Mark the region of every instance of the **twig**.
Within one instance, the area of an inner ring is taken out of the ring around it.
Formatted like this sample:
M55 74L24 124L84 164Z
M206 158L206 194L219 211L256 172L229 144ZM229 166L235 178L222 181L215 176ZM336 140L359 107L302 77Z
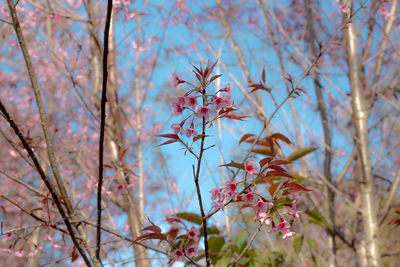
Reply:
M99 177L97 195L97 222L96 245L96 257L100 262L101 229L101 207L102 195L103 173L103 163L104 141L105 120L106 116L105 111L106 106L108 69L108 55L109 35L111 20L112 9L113 5L112 0L108 0L107 5L107 10L105 27L104 34L103 64L103 79L102 86L101 109L101 120L100 129L99 152Z
M254 232L246 246L238 256L231 262L229 266L233 267L247 251L250 247L254 241L257 235L261 230L265 220L263 220L259 225L256 231Z

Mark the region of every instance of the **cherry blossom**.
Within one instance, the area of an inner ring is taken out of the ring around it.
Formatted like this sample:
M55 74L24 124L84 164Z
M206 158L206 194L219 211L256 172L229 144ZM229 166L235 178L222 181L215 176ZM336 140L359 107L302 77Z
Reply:
M191 257L191 258L196 256L198 255L197 246L193 245L192 245L188 247L187 247L185 251L187 255L187 256Z
M175 134L179 134L183 135L184 131L184 130L181 124L179 124L175 123L171 125L171 127L173 130Z
M174 86L176 86L182 83L185 83L185 81L180 79L176 73L173 73Z
M236 183L233 183L231 182L226 184L226 188L224 190L224 196L229 199L236 201L239 194L237 190L237 186Z
M252 174L257 171L257 167L255 166L255 162L253 161L247 161L245 164L245 168L246 172L249 172L247 173Z
M185 99L185 105L192 108L193 109L195 109L196 105L198 104L197 101L196 97L195 97L191 95L188 95L184 97Z
M241 200L247 204L254 204L257 200L258 196L252 193L253 192L248 191L245 195L241 197Z
M190 127L186 129L186 135L189 139L192 135L195 136L197 135L197 133L194 129L194 127L193 122Z
M217 201L216 201L212 203L213 208L218 208L222 210L224 210L224 206L225 207L222 199Z
M220 200L222 198L221 189L215 188L213 189L209 192L213 195L211 195L211 200L218 200L216 199Z
M294 212L288 212L288 215L291 215L294 219L296 222L300 217L301 211L298 211Z
M193 240L197 242L199 239L198 237L200 233L199 232L195 227L192 227L188 232L188 237Z
M209 115L211 111L208 107L204 106L203 106L199 108L197 112L199 117L203 117L207 120L209 117Z
M177 261L184 260L185 258L183 251L181 249L177 249L175 250L171 253L172 255Z
M283 234L282 239L285 240L285 239L293 237L295 234L295 232L288 231L286 228L285 231Z

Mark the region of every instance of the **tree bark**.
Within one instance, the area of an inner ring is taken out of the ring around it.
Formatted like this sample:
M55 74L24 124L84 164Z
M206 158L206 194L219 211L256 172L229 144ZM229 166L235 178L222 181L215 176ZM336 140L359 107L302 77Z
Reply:
M348 66L348 72L350 83L352 96L353 122L355 129L355 146L356 146L359 164L359 171L360 177L359 181L363 212L362 216L365 239L365 245L367 262L368 266L375 267L380 266L380 256L378 242L377 220L375 203L374 198L374 188L371 162L369 148L368 126L367 124L369 115L367 111L366 102L363 92L363 87L361 77L361 66L359 62L358 46L357 41L357 34L355 28L354 20L350 20L344 31L344 41ZM348 0L344 2L351 10L353 5L353 0ZM352 15L352 10L344 15L345 21Z

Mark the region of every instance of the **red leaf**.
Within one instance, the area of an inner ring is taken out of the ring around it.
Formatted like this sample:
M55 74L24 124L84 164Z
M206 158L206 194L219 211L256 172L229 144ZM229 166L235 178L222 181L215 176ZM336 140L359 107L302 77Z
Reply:
M110 169L114 169L114 167L108 164L104 164L103 167L110 168Z
M161 233L161 228L155 225L150 225L152 226L148 226L140 230L143 231L152 231L154 233Z
M285 160L275 160L273 161L269 164L274 165L281 165L293 163L291 161Z
M244 169L244 164L235 162L233 161L230 162L230 163L223 165L219 165L222 166L232 167L236 168L245 170Z
M268 167L268 168L283 172L286 172L286 170L281 167L276 165L272 165L272 162Z
M222 76L222 74L218 74L220 75L216 75L212 77L211 77L209 82L211 83L212 82L216 79Z
M283 141L288 144L292 144L292 143L287 137L282 134L278 133L275 133L271 135L270 138L273 138L278 139L282 141Z
M273 196L276 190L280 184L279 182L272 184L269 188L269 190L268 188L270 194L272 195L270 196Z
M171 217L173 218L167 218L166 221L171 224L176 223L183 223L182 220L178 219L179 218L175 218Z
M177 227L172 227L166 234L167 237L170 242L173 242L175 239L179 231L179 228Z
M119 156L118 160L120 161L118 162L122 162L122 160L124 157L124 156L126 153L128 149L129 148L127 148L123 150Z
M294 178L291 175L285 172L280 171L276 170L272 171L270 171L266 173L266 177L285 177Z
M75 246L74 248L71 255L71 262L77 261L75 260L78 259L79 256L77 252L76 251Z
M292 194L290 193L305 192L313 191L306 188L299 184L291 182L285 182L283 185L285 188L283 195Z
M179 139L179 138L177 134L160 134L162 135L157 135L158 137L162 137L174 139Z
M179 141L177 140L169 140L165 142L157 146L160 146L169 144Z
M196 77L199 81L200 83L201 81L201 76L193 70L192 70L196 76Z
M266 157L268 158L264 158L259 161L259 164L262 169L265 165L270 163L273 159L273 157Z
M166 240L166 236L164 234L158 233L148 233L144 234L135 239L136 242L143 240L152 239Z
M262 80L264 84L265 82L265 68L264 66L262 73Z

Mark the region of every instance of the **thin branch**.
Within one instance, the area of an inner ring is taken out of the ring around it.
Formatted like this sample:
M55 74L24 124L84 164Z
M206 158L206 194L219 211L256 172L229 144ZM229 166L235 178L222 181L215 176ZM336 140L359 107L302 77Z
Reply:
M49 191L62 217L70 235L73 242L75 246L81 255L87 266L92 266L92 264L79 243L76 236L72 226L64 210L54 186L46 175L40 164L38 159L24 137L22 133L15 122L11 117L9 113L0 99L0 110L13 129L15 133L19 138L21 142L31 158L36 168L42 179ZM9 1L9 6L12 6L11 0L7 0Z
M104 142L105 120L106 116L105 112L106 107L108 68L108 57L109 35L111 20L112 9L113 5L112 0L108 0L107 5L107 10L105 27L104 34L103 64L103 79L102 86L101 109L101 120L100 129L99 152L99 177L97 195L97 222L96 245L96 257L100 262L101 229L101 213L102 209L101 207L102 195L103 173L103 162Z

